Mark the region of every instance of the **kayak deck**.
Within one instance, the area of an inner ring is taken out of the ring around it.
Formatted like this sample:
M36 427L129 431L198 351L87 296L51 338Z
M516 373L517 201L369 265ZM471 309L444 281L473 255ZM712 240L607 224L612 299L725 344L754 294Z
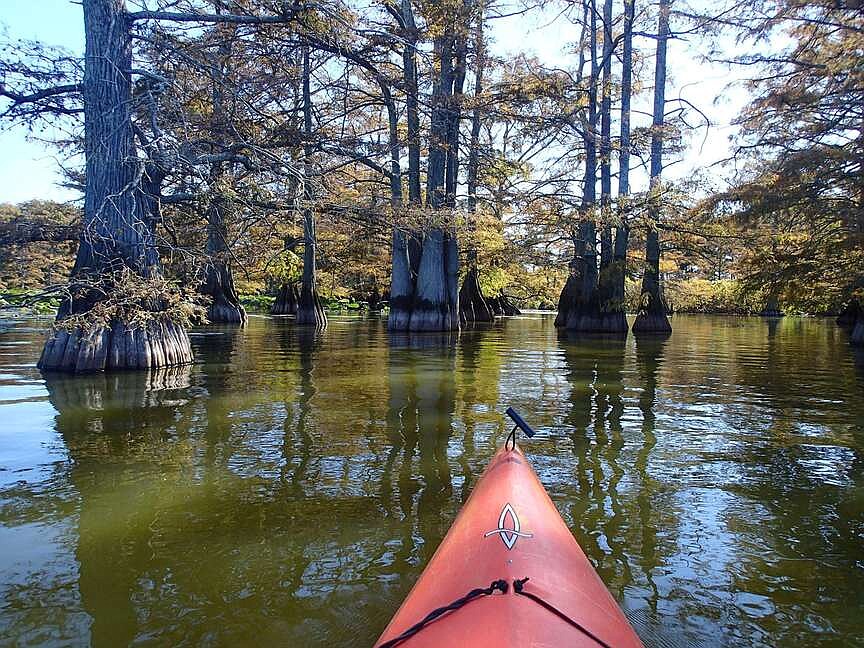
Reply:
M377 642L376 647L393 640L437 609L451 604L476 588L488 588L493 581L504 580L507 584L506 594L499 591L472 599L459 608L445 613L399 644L412 648L460 645L479 647L612 646L619 648L643 645L565 524L523 453L518 449L500 449L493 458L423 573ZM546 605L514 591L514 581L527 578L522 590L542 600Z

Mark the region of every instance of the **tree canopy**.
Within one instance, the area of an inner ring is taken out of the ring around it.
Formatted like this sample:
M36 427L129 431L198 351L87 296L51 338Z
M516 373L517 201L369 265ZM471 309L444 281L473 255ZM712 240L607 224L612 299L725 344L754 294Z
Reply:
M51 270L17 280L11 269L2 276L6 288L47 289L70 269L70 238L78 238L77 257L57 323L72 315L86 329L87 314L117 291L119 269L158 283L137 305L167 326L194 323L196 318L243 323L242 295L279 296L273 312L296 314L298 323L326 324L322 300L390 304L390 328L449 331L521 307L558 308L558 325L587 332L627 333L626 310L639 311L638 332L667 330L666 313L671 310L835 313L861 296L864 254L862 254L862 8L791 0L712 6L705 11L684 4L595 1L514 5L490 0L281 3L266 0L184 0L127 7L123 0L87 0L84 4L86 51L112 60L109 72L88 53L83 60L35 42L6 42L1 60L0 114L6 126L38 128L47 123L64 135L55 144L68 160L67 183L84 191L83 210L23 205L2 215L3 267L11 268L27 245L63 240L45 251L56 263ZM730 165L699 176L671 179L660 172L681 157L704 117L700 107L667 93L667 40L704 42L704 57L719 56L709 45L734 39L747 53L724 61L744 77L750 101L735 121L738 133ZM500 57L493 46L496 20L514 14L551 13L568 26L572 53L565 67L528 54ZM191 298L171 286L194 287L206 312L184 311L191 319L174 322L165 304ZM40 247L29 247L25 263L37 262ZM112 96L102 85L113 74Z

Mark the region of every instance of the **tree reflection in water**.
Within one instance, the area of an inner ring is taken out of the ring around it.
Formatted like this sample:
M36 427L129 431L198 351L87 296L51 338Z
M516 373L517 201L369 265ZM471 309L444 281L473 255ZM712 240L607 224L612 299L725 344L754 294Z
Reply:
M417 518L416 534L422 544L419 554L415 554L415 539L404 537L400 554L425 565L449 527L449 516L442 514L453 493L447 450L452 430L455 407L455 333L429 334L390 334L388 422L387 435L395 449L401 449L402 458L399 475L399 498L402 514L405 519ZM415 454L419 455L418 466L421 483L413 477L413 465ZM412 511L416 502L416 514Z
M87 376L46 376L46 385L50 401L57 411L56 429L61 434L71 459L70 479L80 493L76 556L79 564L79 587L84 609L92 618L90 644L97 647L127 645L137 636L138 620L134 597L148 571L153 537L149 525L142 522L151 512L142 494L141 483L128 473L129 462L172 461L171 451L163 452L166 443L175 443L185 435L190 366Z
M617 488L625 471L621 464L621 454L624 444L621 418L624 410L622 376L626 343L623 338L577 335L567 332L559 335L570 391L570 407L565 417L566 425L572 429L571 437L576 458L575 471L580 494L569 510L578 527L577 536L604 581L617 585L619 599L623 588L630 581L629 566L620 535L626 526L626 514Z
M651 621L657 622L657 606L660 595L654 576L655 570L662 564L662 557L658 551L657 538L658 529L652 509L652 500L659 489L649 470L649 461L657 440L655 435L656 415L654 410L657 398L656 394L659 372L662 362L666 338L662 336L643 336L636 338L636 355L641 387L638 405L642 414L641 435L642 441L634 463L634 469L639 481L637 499L637 506L640 531L639 554L639 565L650 589L648 604L652 617Z
M600 575L618 600L623 602L638 625L654 626L660 593L655 582L655 573L663 561L663 551L658 546L658 517L668 518L670 512L659 513L654 507L659 489L649 470L651 456L657 442L655 433L657 384L665 343L663 338L640 338L634 342L640 427L624 429L623 420L627 407L624 396L624 386L627 363L627 341L622 339L561 333L559 337L569 388L569 406L563 418L571 433L577 494L569 504L569 514L575 526L574 533ZM675 543L666 524L666 543ZM639 620L647 614L653 618Z
M495 448L490 444L479 458L476 452L476 436L491 433L492 440L503 438L505 421L499 410L500 349L497 344L498 334L492 325L477 323L460 333L456 374L458 380L456 397L457 417L464 427L461 443L461 451L457 458L461 471L462 481L459 500L463 504L467 501L476 480L490 458L489 453Z
M31 471L6 470L0 500L0 562L3 578L0 635L99 646L134 643L209 644L369 645L399 605L507 430L500 415L508 403L521 408L542 433L524 444L540 477L588 555L649 645L731 643L778 645L797 639L861 635L860 535L864 514L858 494L864 487L864 420L858 396L864 393L864 353L850 353L843 334L824 322L784 318L774 331L762 320L681 317L669 342L631 338L626 344L555 337L549 322L524 318L450 336L394 337L378 326L335 318L323 336L307 335L292 325L253 317L243 332L206 328L194 334L200 363L179 372L48 378L46 395L28 368L30 334L8 333L19 344L0 379L7 400L1 403L17 430L3 440Z
M324 333L321 328L304 326L296 328L296 354L298 358L299 382L296 395L290 392L286 393L286 416L284 424L284 459L283 470L291 472L288 479L292 496L299 498L303 496L304 484L308 477L309 464L312 458L313 439L316 424L312 412L312 401L316 393L316 389L313 377L314 359L320 347ZM290 342L295 337L289 334L283 337L289 346L287 350L290 355ZM296 408L296 417L292 417L292 411Z

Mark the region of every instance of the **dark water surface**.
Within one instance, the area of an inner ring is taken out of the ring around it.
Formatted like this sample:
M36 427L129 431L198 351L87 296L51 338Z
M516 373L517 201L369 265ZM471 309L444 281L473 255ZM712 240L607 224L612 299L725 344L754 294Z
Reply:
M500 413L512 403L543 433L525 446L551 497L607 584L648 645L861 645L864 641L864 357L853 355L842 332L826 321L677 317L668 342L559 340L549 317L528 316L457 336L389 337L379 320L336 318L324 334L299 331L288 322L254 317L246 330L207 328L193 334L198 365L157 373L45 379L34 369L46 321L14 322L0 334L0 645L368 646L383 629L442 538L492 453L509 430Z

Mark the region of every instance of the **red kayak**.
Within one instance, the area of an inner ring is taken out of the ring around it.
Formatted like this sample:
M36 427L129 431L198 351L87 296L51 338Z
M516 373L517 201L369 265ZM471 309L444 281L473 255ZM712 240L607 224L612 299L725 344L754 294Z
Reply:
M456 646L500 648L610 646L617 648L643 646L640 640L570 532L523 453L514 445L500 449L495 455L420 578L375 645L379 648L402 646L410 648Z

